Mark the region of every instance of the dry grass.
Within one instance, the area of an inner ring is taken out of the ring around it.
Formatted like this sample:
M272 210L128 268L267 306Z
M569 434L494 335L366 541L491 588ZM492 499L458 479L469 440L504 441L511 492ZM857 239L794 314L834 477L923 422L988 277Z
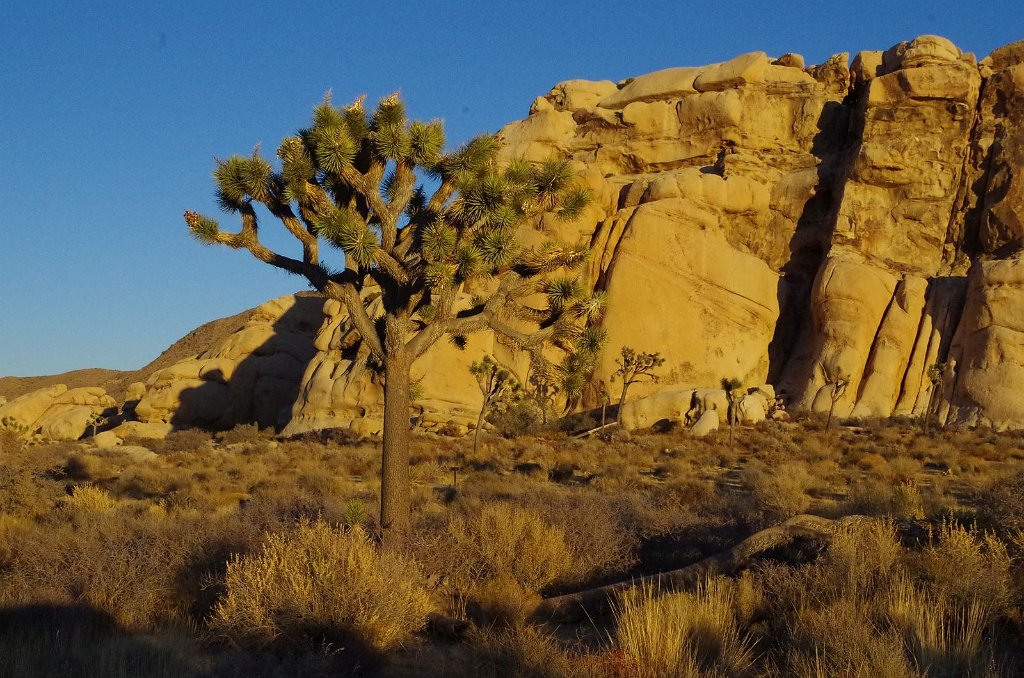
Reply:
M615 640L622 653L628 674L640 678L690 678L722 676L741 676L747 674L754 662L753 641L740 630L737 616L736 588L731 580L721 578L704 581L694 592L662 594L652 587L642 586L627 592L615 607L616 625Z
M778 551L739 578L637 602L633 622L668 626L677 597L687 600L690 629L681 669L755 676L809 675L1011 675L1021 647L1014 629L1023 628L1024 483L1022 438L983 431L938 431L924 437L916 427L876 422L830 429L813 420L805 424L768 423L736 431L734 448L724 434L696 441L684 432L640 433L603 440L567 438L560 434L488 440L484 452L474 456L466 439L415 437L411 451L417 564L393 573L391 581L421 581L419 591L450 614L469 616L482 624L462 646L426 642L410 621L399 644L327 618L323 609L299 613L277 602L238 626L240 651L210 641L230 637L213 614L257 585L267 536L294 546L279 554L296 572L311 571L310 553L338 559L353 534L372 535L377 527L379 446L335 433L272 441L252 426L222 433L182 432L166 443L144 442L159 453L147 462L71 444L4 447L0 473L0 611L43 605L99 610L117 629L116 639L107 638L116 675L136 655L116 648L141 633L183 628L193 638L188 665L221 676L335 675L356 670L394 675L639 676L661 671L626 652L627 638L645 637L626 620L607 637L584 627L549 636L526 622L538 597L691 563L734 544L755 528L801 511L833 517L854 513L877 516L836 537L823 552L801 543ZM317 548L294 547L300 527L322 529ZM737 645L751 650L748 663L730 664L720 652ZM355 596L356 588L333 585L321 605L333 596ZM393 586L364 600L396 595ZM309 585L294 599L314 599ZM287 583L277 579L266 586L285 591Z

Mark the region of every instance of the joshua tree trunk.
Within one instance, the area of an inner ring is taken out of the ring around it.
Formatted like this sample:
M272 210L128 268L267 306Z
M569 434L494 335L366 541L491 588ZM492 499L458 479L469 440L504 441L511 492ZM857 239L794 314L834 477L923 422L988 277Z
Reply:
M933 411L935 408L935 395L939 385L933 384L933 386L928 399L924 416L924 436L929 434L931 420Z
M629 385L624 378L621 394L618 405L617 416L616 422L621 426L622 424L622 420L623 408L626 401L627 392Z
M409 378L411 365L396 323L388 323L387 334L389 340L384 362L385 390L384 424L382 446L381 509L381 524L384 546L391 549L404 549L410 524L411 492L409 477ZM400 335L392 340L395 334Z
M478 418L477 425L474 433L473 446L473 453L475 457L478 453L480 433L482 428L489 403L489 398L485 396Z

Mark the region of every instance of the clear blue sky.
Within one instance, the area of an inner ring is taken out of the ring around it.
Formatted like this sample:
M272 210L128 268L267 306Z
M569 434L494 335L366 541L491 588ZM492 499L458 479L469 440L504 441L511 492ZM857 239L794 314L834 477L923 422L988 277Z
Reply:
M29 2L1 0L0 17L0 375L46 374L87 367L138 368L195 326L304 287L302 281L255 262L245 253L201 246L188 236L181 214L187 208L215 214L211 177L213 158L248 152L259 142L271 156L281 138L306 123L312 107L329 88L343 104L366 92L372 101L399 88L415 118L445 118L450 145L525 116L531 101L559 81L576 78L619 80L666 67L718 62L747 51L800 52L813 64L836 52L880 49L927 32L943 35L980 57L1002 44L1024 38L1020 1L849 2L605 1L369 3L327 2Z

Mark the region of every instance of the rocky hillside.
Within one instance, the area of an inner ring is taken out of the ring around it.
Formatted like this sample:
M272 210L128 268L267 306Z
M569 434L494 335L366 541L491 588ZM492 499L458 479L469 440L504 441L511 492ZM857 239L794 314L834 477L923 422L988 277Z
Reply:
M710 66L672 68L622 81L565 81L534 101L528 117L501 130L507 158L571 157L596 199L572 224L549 218L530 226L567 241L588 243L593 252L583 283L608 297L604 325L610 338L582 407L597 404L594 395L610 383L619 346L659 352L666 358L660 382L645 388L667 393L643 406L644 418L693 419L725 398L692 393L733 377L758 390L757 403L782 394L790 408L826 410L834 403L837 416L919 415L931 406L946 423L1024 429L1024 40L999 49L980 60L938 36L923 36L882 51L838 55L811 67L798 55L747 54ZM287 297L266 303L211 343L145 373L135 416L150 426L224 426L247 420L284 427L288 433L338 425L373 434L381 425L382 391L343 309L335 302ZM470 427L482 398L466 366L488 352L523 375L526 361L487 332L471 336L464 352L441 341L412 368L418 383L418 425Z

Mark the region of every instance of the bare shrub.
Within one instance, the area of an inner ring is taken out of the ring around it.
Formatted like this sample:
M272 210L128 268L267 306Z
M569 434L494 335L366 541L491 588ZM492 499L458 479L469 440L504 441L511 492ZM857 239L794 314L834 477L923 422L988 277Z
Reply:
M814 483L805 463L786 463L770 468L762 465L749 467L742 476L758 509L764 512L770 520L779 520L788 518L806 511L810 504L810 497L805 493Z
M338 641L345 638L380 653L408 641L424 624L432 605L416 565L398 554L379 550L360 527L336 528L319 521L302 523L288 534L268 534L259 553L234 557L227 565L224 596L215 606L209 624L212 632L235 644L265 646L279 641L302 644Z

